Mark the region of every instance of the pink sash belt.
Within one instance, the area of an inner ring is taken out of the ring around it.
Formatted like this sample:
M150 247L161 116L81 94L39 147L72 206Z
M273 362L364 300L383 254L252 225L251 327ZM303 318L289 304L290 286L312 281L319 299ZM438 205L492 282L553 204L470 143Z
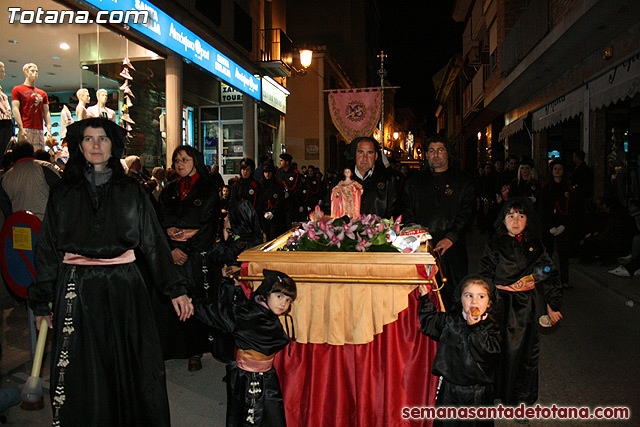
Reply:
M110 265L127 264L135 261L135 255L133 249L129 249L119 256L114 258L104 259L98 259L86 257L78 254L69 253L65 253L63 260L63 264L84 265Z
M239 368L246 371L259 373L260 372L267 372L272 368L274 359L273 357L267 360L257 360L251 357L241 350L239 350L236 355L236 363Z

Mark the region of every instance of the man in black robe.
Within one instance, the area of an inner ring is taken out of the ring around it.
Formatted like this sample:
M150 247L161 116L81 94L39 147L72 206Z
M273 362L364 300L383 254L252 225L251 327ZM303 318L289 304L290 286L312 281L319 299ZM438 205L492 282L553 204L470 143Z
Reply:
M293 159L291 155L287 153L280 154L280 167L276 173L276 180L282 183L284 188L284 197L283 210L285 217L286 228L290 228L292 222L300 221L304 221L306 217L303 206L302 192L304 185L303 178L296 168L292 167L291 163Z
M468 272L468 260L465 233L473 221L475 198L475 189L471 178L460 171L454 148L445 138L436 137L429 140L427 147L427 157L428 167L411 178L405 186L403 196L403 223L408 224L417 223L427 228L433 239L433 251L442 255L442 262L445 276L448 280L441 292L446 307L451 307L453 300L453 293L458 283Z
M384 218L396 217L400 212L400 206L398 194L398 187L399 183L395 176L385 167L380 158L380 148L378 143L375 139L368 137L360 137L353 140L349 145L345 153L351 162L354 174L352 178L361 184L363 188L360 210L361 214L374 214Z

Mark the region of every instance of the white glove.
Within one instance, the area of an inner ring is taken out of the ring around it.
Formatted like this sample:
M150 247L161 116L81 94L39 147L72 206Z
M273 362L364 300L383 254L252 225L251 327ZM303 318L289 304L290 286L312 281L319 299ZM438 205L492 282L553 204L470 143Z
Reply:
M557 230L557 229L558 228L554 227L549 230L549 231L552 235L556 236Z
M529 196L528 199L531 200L532 203L535 203L536 202L536 198L533 196Z
M264 214L264 218L268 220L271 220L273 217L274 216L272 212L265 212Z
M557 227L556 230L555 236L559 236L561 234L565 231L565 226L561 225Z

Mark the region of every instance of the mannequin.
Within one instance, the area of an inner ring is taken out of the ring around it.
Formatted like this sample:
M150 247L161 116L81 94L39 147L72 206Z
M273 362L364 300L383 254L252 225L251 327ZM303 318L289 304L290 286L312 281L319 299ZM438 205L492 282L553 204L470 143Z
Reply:
M78 99L78 104L76 108L76 115L78 121L88 118L86 109L88 104L90 101L90 95L88 89L84 88L77 89L76 95Z
M18 138L19 141L28 141L34 146L34 150L44 149L44 144L43 119L47 129L48 135L51 135L51 118L49 110L49 101L46 92L35 87L35 83L38 77L38 68L36 64L32 63L28 63L23 66L23 72L25 76L25 80L23 84L13 88L11 100L14 118L19 129Z
M357 219L360 215L361 199L363 188L361 184L356 181L352 180L352 170L345 167L344 172L345 179L339 182L333 189L331 195L331 217L338 218L346 215L352 219Z
M61 140L66 137L67 126L74 123L71 113L67 105L64 105L61 111L60 116L60 135L59 135Z
M14 131L11 108L8 98L2 90L2 86L0 86L0 165L10 139L13 135ZM4 63L0 62L0 81L4 80L5 76L5 67Z
M97 100L97 104L87 108L87 117L100 117L105 118L115 123L116 121L116 116L115 111L106 107L108 96L106 89L100 89L96 92Z

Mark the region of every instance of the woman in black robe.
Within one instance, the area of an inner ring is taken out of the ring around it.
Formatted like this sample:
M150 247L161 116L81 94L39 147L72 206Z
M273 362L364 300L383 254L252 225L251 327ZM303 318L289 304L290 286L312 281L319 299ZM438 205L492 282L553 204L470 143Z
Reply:
M496 397L500 399L503 405L513 406L521 403L532 405L538 399L538 365L540 344L538 320L540 303L536 287L541 287L546 301L546 310L553 325L562 318L560 311L562 291L558 272L540 240L529 226L530 208L524 199L516 198L506 202L499 218L501 222L496 225L496 233L488 242L480 262L479 274L495 284L496 289L502 341L502 349L497 373L496 390ZM510 221L519 221L516 232Z
M158 203L158 217L163 228L171 250L171 255L181 277L188 279L191 284L190 294L197 297L205 297L213 284L210 265L207 261L207 254L216 239L220 211L218 189L202 165L200 154L191 146L179 146L174 151L172 158L172 166L181 178L167 185L161 194ZM166 301L164 305L155 304L164 359L189 358L188 368L191 372L202 368L201 357L202 353L209 350L209 330L194 319L178 323L171 314L169 305Z
M286 347L290 341L289 334L285 332L279 318L280 314L287 316L297 293L295 282L285 274L277 271L263 270L264 280L255 292L247 299L240 286L234 286L234 282L227 278L223 279L216 296L208 300L195 300L194 305L198 318L212 327L221 328L232 335L238 349L235 360L227 365L225 380L227 384L227 410L226 423L227 427L248 426L286 426L283 398L277 375L273 365L273 360L276 353Z
M163 361L147 287L135 262L136 255L141 255L154 281L172 300L176 311L184 321L193 312L185 288L172 264L169 250L148 197L136 181L126 176L119 160L123 151L126 131L106 119L92 118L75 123L66 129L70 156L63 178L51 191L45 217L38 236L35 256L37 280L29 289L29 298L35 312L37 328L44 319L53 330L51 346L51 393L54 425L95 426L124 426L143 425L168 426L170 422Z

